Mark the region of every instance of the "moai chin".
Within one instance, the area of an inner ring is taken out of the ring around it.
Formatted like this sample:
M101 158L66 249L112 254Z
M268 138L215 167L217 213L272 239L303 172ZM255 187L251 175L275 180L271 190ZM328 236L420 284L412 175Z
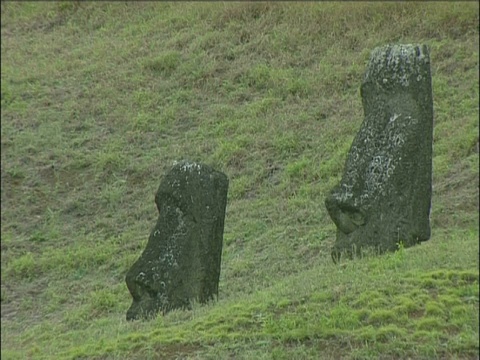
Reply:
M194 300L203 303L218 296L218 287L220 272L224 225L228 186L228 179L226 175L200 163L177 162L163 179L155 196L155 200L159 213L158 221L151 233L146 247L140 258L135 262L126 275L127 286L133 298L133 302L126 315L127 320L152 318L159 312L165 313L174 309L188 308Z
M339 260L340 254L344 252L351 256L369 246L380 252L396 250L400 242L406 247L415 245L430 238L430 216L432 189L433 106L429 51L426 45L388 45L373 49L361 88L361 94L364 111L364 120L351 146L340 183L330 192L325 201L327 211L337 227L336 241L332 251L332 257L335 262Z

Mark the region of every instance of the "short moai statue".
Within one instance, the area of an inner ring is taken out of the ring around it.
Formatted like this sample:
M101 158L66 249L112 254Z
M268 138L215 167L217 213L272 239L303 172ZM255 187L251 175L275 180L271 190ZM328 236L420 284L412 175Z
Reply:
M380 253L397 249L400 242L405 248L430 239L430 216L432 188L433 103L429 51L425 45L388 45L374 49L370 58L361 88L361 94L364 112L364 120L351 146L340 183L330 192L325 201L327 211L337 227L336 241L332 251L332 260L337 261L343 251L350 256L361 253L364 248L373 248Z
M127 286L133 298L133 302L126 315L127 320L153 318L158 312L165 313L171 310L189 308L194 301L204 303L217 297L221 263L224 223L227 199L228 179L226 175L200 163L181 162L175 164L162 180L156 195L155 200L159 214L157 222L151 233L145 250L126 275Z

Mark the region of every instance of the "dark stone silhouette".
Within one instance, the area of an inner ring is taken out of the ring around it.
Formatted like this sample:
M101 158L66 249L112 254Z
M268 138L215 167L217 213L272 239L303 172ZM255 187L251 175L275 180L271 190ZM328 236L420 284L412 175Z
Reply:
M155 200L159 213L157 223L151 233L145 250L126 275L127 286L133 298L133 302L126 316L128 320L152 318L159 312L165 313L173 309L190 307L192 301L204 303L218 296L218 285L220 273L224 224L228 186L228 179L226 175L216 171L204 164L183 162L174 165L161 182Z
M373 247L380 253L397 249L400 242L406 247L430 239L430 216L432 185L433 106L429 52L425 45L388 45L376 49L372 52L361 88L361 93L364 112L364 121L350 148L341 182L330 192L325 201L328 213L337 226L336 242L331 255L335 262L339 260L340 254L344 252L351 256L355 253L360 254L363 247Z

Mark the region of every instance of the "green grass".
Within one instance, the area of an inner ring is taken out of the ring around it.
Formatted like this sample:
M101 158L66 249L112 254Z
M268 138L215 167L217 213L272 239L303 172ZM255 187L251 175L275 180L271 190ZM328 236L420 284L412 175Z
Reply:
M354 359L405 358L478 359L479 353L478 101L479 10L478 3L176 3L2 2L1 131L2 222L1 261L2 359L227 359ZM340 180L348 149L363 119L359 88L371 49L389 42L426 43L431 49L435 121L434 136L434 182L431 241L379 257L371 255L335 266L329 255L336 233L323 204L326 193ZM219 300L206 306L194 305L191 311L176 311L147 322L127 322L124 317L131 300L123 278L142 251L158 214L153 199L161 178L174 161L185 159L206 162L230 177Z

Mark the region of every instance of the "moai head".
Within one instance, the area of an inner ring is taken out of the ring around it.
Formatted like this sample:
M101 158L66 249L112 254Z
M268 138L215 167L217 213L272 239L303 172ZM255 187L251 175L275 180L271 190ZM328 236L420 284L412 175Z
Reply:
M188 308L192 301L206 302L218 295L218 286L220 271L224 223L228 185L228 179L225 174L216 171L207 165L183 162L175 165L163 179L157 192L155 200L159 213L158 219L143 253L127 274L126 279L127 286L133 298L133 303L127 313L127 320L152 317L159 311L164 313L177 308Z
M337 227L337 238L331 255L336 262L343 251L351 255L366 247L372 247L380 251L395 250L400 242L406 247L430 239L430 224L429 217L431 204L432 180L433 107L429 53L425 45L388 45L376 49L372 52L361 89L361 93L365 119L353 142L348 155L342 180L327 196L325 203L328 212Z

